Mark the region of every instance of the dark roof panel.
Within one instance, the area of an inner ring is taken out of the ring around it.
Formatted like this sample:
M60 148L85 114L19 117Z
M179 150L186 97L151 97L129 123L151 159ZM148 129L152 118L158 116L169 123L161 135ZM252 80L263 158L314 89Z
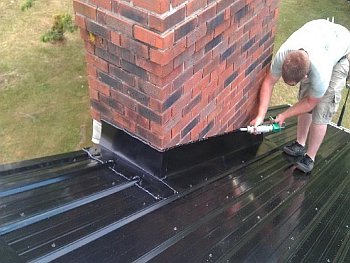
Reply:
M203 163L162 178L157 178L114 157L112 153L107 157L93 154L87 150L34 160L0 167L1 192L0 259L10 262L143 262L147 261L158 262L302 262L348 262L350 258L350 212L349 208L350 194L349 160L350 154L349 133L337 127L330 125L317 157L312 175L307 176L295 170L294 159L287 156L279 149L296 138L296 119L290 121L282 132L265 135L262 143ZM283 107L271 108L270 115L276 115Z

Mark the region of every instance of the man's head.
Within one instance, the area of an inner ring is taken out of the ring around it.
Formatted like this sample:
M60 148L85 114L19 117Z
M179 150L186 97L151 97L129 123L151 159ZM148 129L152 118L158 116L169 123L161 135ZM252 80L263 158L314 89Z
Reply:
M282 68L282 77L285 83L289 85L293 86L300 82L302 79L306 78L308 73L310 69L310 61L307 53L303 50L298 50L296 51L292 51L288 53L283 63Z

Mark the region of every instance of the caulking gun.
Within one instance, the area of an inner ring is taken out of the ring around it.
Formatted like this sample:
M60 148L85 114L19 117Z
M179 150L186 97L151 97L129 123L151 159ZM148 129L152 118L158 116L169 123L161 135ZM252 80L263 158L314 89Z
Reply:
M280 126L279 123L272 123L270 124L263 124L256 127L252 126L248 126L245 128L240 128L240 131L245 131L252 134L258 134L270 132L277 132L281 131L282 128L284 128L284 126ZM273 122L273 118L271 116L270 118Z

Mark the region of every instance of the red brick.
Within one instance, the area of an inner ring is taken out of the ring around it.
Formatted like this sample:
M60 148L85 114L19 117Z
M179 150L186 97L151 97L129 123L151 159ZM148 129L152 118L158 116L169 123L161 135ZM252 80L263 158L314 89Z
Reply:
M168 146L169 142L172 140L171 137L170 133L166 134L165 134L162 140L162 146L161 151L168 150L170 149L168 148L173 148L176 144L176 143L171 146Z
M169 122L169 121L172 117L171 113L172 114L171 108L169 108L162 112L161 116L162 120L162 125L164 126L165 123Z
M222 102L223 101L228 97L231 91L230 89L224 89L217 95L216 100L218 104Z
M98 7L101 7L110 11L112 6L111 0L89 0L90 2Z
M184 85L184 92L185 94L193 90L198 84L202 79L203 77L203 71L197 71L192 77L188 79Z
M110 96L110 87L99 81L94 77L89 76L88 78L89 86L96 90L97 91L101 94L102 94L106 96Z
M86 53L94 54L94 46L91 42L87 41L84 41L84 45Z
M192 90L192 97L196 96L198 94L207 88L209 84L210 77L208 74L207 76L203 76L203 78L197 83L198 84L194 86Z
M220 12L228 7L233 4L234 1L230 0L221 0L223 1L219 1L218 4L217 8L217 12Z
M206 25L204 24L202 24L193 31L186 36L186 46L189 47L193 45L197 41L202 38L206 35Z
M230 20L224 20L224 22L222 24L215 28L214 33L214 38L222 33L228 28L230 27Z
M160 87L149 82L143 81L142 79L138 79L137 84L137 88L144 93L149 95L151 97L159 100L163 100L169 96L171 91L171 83L169 83L165 86L164 87Z
M166 49L173 46L174 41L174 32L170 32L166 34L161 35L145 28L137 25L135 25L134 28L134 38L138 40L148 44L154 47L162 49Z
M176 57L174 58L173 62L174 68L175 68L181 65L185 65L185 71L189 66L193 66L194 61L193 57L194 51L194 45L190 46L192 47L187 48L184 52L180 54Z
M112 31L110 32L111 36L111 42L116 45L121 46L121 35L120 33L115 31Z
M170 10L170 0L133 0L133 3L134 5L148 10L160 14L164 13Z
M136 129L136 123L128 118L127 118L118 112L113 112L113 121L117 126L121 128L125 128L125 129L133 134L137 134L135 133Z
M176 7L182 4L187 1L189 0L171 0L171 3L173 7Z
M184 38L174 45L174 47L163 51L162 50L150 49L150 60L160 65L165 65L172 61L174 58L186 50L186 39Z
M89 53L86 53L86 60L88 64L91 64L98 69L105 72L108 72L108 63L105 61L96 56Z
M91 99L98 101L99 99L99 92L94 88L92 84L89 83L89 93L90 99Z
M114 78L118 79L131 86L135 86L135 77L134 75L129 73L125 71L119 67L116 67L112 65L109 65L109 75L113 77Z
M163 137L152 133L149 129L145 129L142 127L137 125L136 128L136 134L155 147L159 149L160 148L162 148L163 144Z
M87 75L90 76L95 77L96 79L97 75L97 71L95 67L91 64L87 64L86 71L87 71Z
M136 112L128 108L126 108L125 111L125 116L130 119L135 121L138 125L140 125L144 128L149 129L150 127L150 121L147 119L143 117Z
M150 130L152 133L159 134L165 134L166 132L163 127L164 126L157 123L150 121Z
M158 113L162 113L163 111L163 106L162 102L156 99L150 98L149 107L154 110L154 111Z
M181 133L182 129L188 124L191 122L192 118L190 115L190 114L187 115L182 117L180 121L171 129L171 134L172 138L173 138Z
M81 29L80 30L80 36L83 40L87 42L91 42L89 36L89 32L87 30Z
M123 35L121 35L121 46L126 50L128 50L143 58L149 58L149 47L146 45Z
M111 88L105 84L99 81L97 81L97 90L102 94L107 95L105 96L110 96L110 92Z
M173 111L174 110L170 109L165 112L170 115L167 119L164 119L163 128L165 134L168 133L170 133L171 129L182 119L182 113L183 112L179 111L174 115L172 115ZM153 124L154 123L151 123L151 129Z
M190 67L177 76L173 81L173 86L172 90L176 90L183 86L185 82L193 76L194 72L192 67Z
M74 10L77 13L83 16L85 16L91 19L96 21L97 16L96 7L93 6L83 2L79 0L74 0L73 4Z
M189 1L186 5L186 15L189 16L196 12L200 9L205 7L207 3L207 1L205 0L191 0L193 1ZM229 0L231 1L233 0Z
M180 39L184 37L194 30L197 26L198 23L197 22L198 20L196 16L190 19L186 19L186 21L185 22L178 25L179 26L174 29L174 41L176 42Z
M192 109L190 113L191 113L192 117L194 117L198 115L199 116L202 110L208 103L204 100L200 100ZM201 96L199 95L195 98L201 98Z
M124 20L117 16L112 14L106 14L106 25L114 30L118 31L117 32L125 34L131 37L133 33L133 32L132 28L134 23L131 21Z
M148 25L148 13L140 9L136 9L135 7L131 6L120 1L119 1L117 5L116 4L113 10L113 11L128 19L132 20L142 25Z
M204 129L207 123L206 124L206 120L203 120L195 126L191 131L190 133L191 137L191 140L196 141L199 139L200 139L199 136L200 132Z
M149 28L154 29L160 32L164 32L175 26L180 23L184 20L186 15L185 12L186 11L185 7L183 7L168 15L165 17L157 15L149 14Z
M207 119L207 116L211 113L216 109L216 101L214 100L210 100L212 101L207 102L205 108L204 106L200 114L201 119Z
M220 62L220 58L221 57L217 56L216 57L211 59L208 64L204 67L203 75L208 75L212 72L214 72L217 68Z
M93 35L95 47L97 47L102 49L107 50L108 46L106 45L108 45L108 41L105 39L99 36L95 35L92 33L91 32L90 39Z
M181 136L182 138L186 138L186 142L189 142L191 140L191 136L187 137L189 135L191 135L191 133L190 133L194 127L198 124L200 120L199 116L195 116L197 117L191 118L191 119L188 123L184 125L184 127L181 131ZM183 142L185 142L184 140Z
M194 67L194 72L196 72L204 68L206 64L207 65L210 62L212 58L212 54L210 52L208 53L197 61L195 62Z
M180 111L181 113L184 111L182 111L185 106L190 103L191 99L191 93L187 93L182 96L181 100L178 100L171 108L171 116L176 116Z
M164 77L171 73L173 69L173 65L172 63L162 66L146 59L140 58L136 58L136 65L137 65L142 68L149 72L153 73L155 75L160 77Z
M90 107L90 113L93 119L99 121L101 121L101 117L100 112L95 109L92 107Z
M101 0L92 0L97 6L100 1L95 20L77 12L76 22L81 29L87 52L87 69L89 76L89 91L92 103L91 114L97 119L103 118L126 130L160 150L180 144L185 143L229 131L250 120L253 116L258 96L258 87L266 73L272 53L274 35L276 28L274 21L277 11L271 7L273 1L261 2L249 0L244 1L216 0L142 0L112 0L112 12L105 9ZM159 13L167 10L160 8L171 4L174 9L170 12ZM89 0L76 0L80 5L89 6ZM93 42L85 28L93 32ZM96 79L97 74L103 82ZM108 68L112 63L117 66ZM113 68L112 74L107 70ZM255 38L255 42L248 42Z
M164 140L164 147L165 149L170 148L176 145L179 145L180 143L180 135L179 134L177 135L178 136L172 137L168 140Z
M85 18L85 17L79 14L76 14L75 17L75 25L82 29L86 29Z
M196 52L204 48L204 46L214 38L214 33L212 33L205 35L205 36L198 40L195 44L195 48Z
M214 4L212 4L205 9L200 13L198 15L198 23L201 24L205 23L206 22L214 17L216 17L215 16L217 12L217 4L215 1Z
M125 106L130 109L136 111L137 107L137 102L126 95L117 90L113 89L111 91L111 97Z

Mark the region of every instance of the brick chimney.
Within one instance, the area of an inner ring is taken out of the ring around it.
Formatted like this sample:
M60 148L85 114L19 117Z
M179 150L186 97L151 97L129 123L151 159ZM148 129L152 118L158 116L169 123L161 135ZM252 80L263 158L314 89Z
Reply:
M74 0L75 19L85 43L92 116L95 121L105 120L121 129L126 131L159 151L163 151L177 145L191 142L232 131L247 124L256 112L258 89L271 61L277 13L278 0L95 0Z

